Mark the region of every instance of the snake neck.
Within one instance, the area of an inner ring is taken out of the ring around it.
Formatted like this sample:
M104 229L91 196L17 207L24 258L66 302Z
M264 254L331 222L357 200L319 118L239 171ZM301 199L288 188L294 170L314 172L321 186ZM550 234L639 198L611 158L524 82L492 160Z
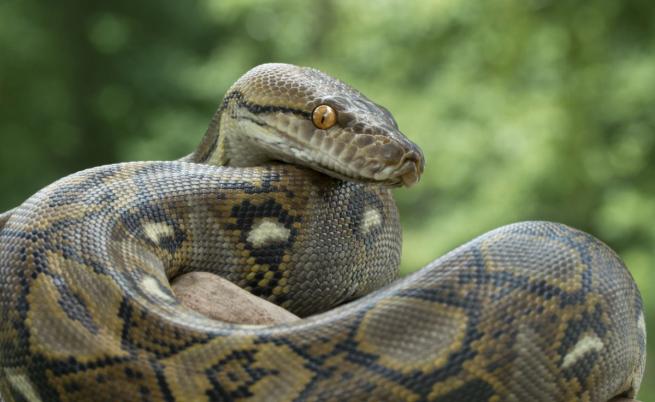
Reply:
M193 153L184 159L186 161L221 166L251 167L275 160L269 153L259 147L243 129L239 121L245 118L240 110L244 108L241 92L235 91L228 92L220 106L214 114L206 131L200 143Z
M224 156L216 151L222 141L219 131L220 124L222 119L222 115L224 107L221 105L212 117L209 125L199 145L190 155L186 156L183 160L198 163L210 163L214 158L217 162L216 165L224 165Z
M228 134L228 128L234 126L234 124L227 124L230 116L223 116L228 114L229 104L229 100L227 96L214 114L206 131L200 143L193 153L185 158L188 161L198 163L211 164L221 166L227 166L232 159L226 152L226 143L225 139Z

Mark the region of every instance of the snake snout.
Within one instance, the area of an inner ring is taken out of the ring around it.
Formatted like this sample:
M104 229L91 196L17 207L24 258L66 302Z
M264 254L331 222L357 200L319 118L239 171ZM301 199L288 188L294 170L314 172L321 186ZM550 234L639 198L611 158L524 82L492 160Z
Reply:
M404 157L404 161L402 162L398 171L398 176L404 186L409 187L417 183L424 169L424 158L418 147L417 150L409 151Z
M378 159L368 166L378 168L369 176L375 181L393 186L402 185L409 187L417 183L424 169L424 157L420 149L414 144L409 141L393 141L383 145Z

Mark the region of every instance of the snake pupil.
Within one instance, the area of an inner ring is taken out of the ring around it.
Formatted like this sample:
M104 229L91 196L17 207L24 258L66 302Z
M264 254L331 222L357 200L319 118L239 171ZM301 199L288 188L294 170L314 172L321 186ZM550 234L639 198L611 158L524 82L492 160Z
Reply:
M330 106L326 105L318 105L314 110L312 114L312 119L315 126L320 129L328 129L336 124L337 118L337 114L335 110Z

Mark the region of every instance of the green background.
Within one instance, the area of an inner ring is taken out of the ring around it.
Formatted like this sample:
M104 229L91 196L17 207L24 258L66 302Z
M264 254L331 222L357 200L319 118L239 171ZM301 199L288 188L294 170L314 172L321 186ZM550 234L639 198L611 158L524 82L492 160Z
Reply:
M640 399L655 402L655 281L652 277L655 259L655 1L608 0L557 2L546 0L345 1L283 1L205 0L177 2L119 0L110 2L59 1L48 5L39 0L4 0L0 4L0 208L8 210L51 181L83 168L120 161L177 158L189 152L198 142L214 110L228 86L250 67L263 62L279 61L317 67L348 82L393 111L402 130L423 148L427 159L426 170L419 186L396 192L404 227L403 272L413 271L452 248L494 227L521 220L554 220L591 232L612 246L626 261L641 289L646 306L650 359Z

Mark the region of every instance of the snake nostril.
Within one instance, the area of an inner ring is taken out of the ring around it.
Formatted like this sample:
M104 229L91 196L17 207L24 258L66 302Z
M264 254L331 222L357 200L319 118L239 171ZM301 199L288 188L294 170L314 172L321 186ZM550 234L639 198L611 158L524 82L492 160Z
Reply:
M408 160L415 162L419 162L419 158L418 154L414 151L411 151L405 155L405 159Z

